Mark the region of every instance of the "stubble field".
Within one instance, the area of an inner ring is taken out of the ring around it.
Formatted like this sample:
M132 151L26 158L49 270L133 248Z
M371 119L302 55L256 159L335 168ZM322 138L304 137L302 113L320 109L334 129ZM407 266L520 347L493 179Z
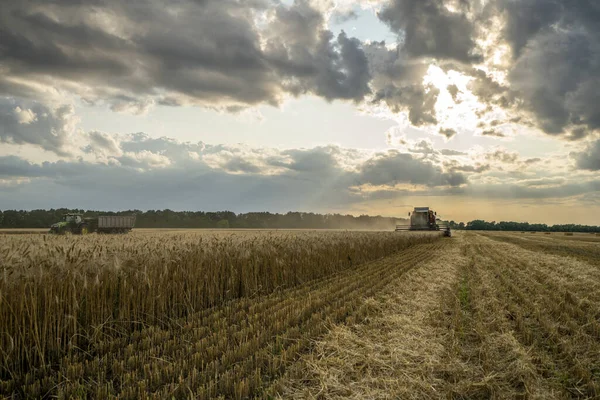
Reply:
M0 397L15 398L452 398L593 398L600 395L600 237L585 235L456 232L452 239L437 235L384 232L222 231L218 232L146 231L128 235L69 237L26 234L0 236Z

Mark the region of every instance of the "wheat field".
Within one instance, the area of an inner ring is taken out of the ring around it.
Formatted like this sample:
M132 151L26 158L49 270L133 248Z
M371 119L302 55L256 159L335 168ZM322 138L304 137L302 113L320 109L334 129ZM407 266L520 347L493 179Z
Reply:
M192 398L197 399L296 398L440 398L596 398L600 393L600 238L592 235L525 235L513 233L457 232L452 239L434 233L313 231L144 231L123 235L56 236L29 234L0 236L0 398Z
M281 370L282 363L308 344L303 340L323 332L325 320L341 321L350 313L360 293L369 293L381 283L377 277L384 269L370 262L419 245L434 244L439 238L436 234L400 235L389 232L269 232L257 231L159 232L143 231L139 234L71 236L30 235L5 236L1 242L2 272L0 276L1 370L0 393L31 397L53 396L70 397L84 396L138 398L147 395L162 397L172 393L177 397L193 393L195 397L232 396L238 398L248 396Z

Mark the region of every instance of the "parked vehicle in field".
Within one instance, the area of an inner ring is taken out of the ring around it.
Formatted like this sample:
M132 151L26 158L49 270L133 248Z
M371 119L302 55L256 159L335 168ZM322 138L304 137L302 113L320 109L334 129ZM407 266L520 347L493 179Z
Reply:
M444 236L451 237L451 232L449 224L443 221L437 217L437 213L428 207L415 207L412 213L408 213L410 220L410 224L406 225L397 225L395 231L443 231Z
M63 220L50 226L50 233L59 234L64 234L69 233L82 235L94 232L103 233L127 233L134 227L136 216L100 216L93 218L84 218L82 214L77 214L71 213L63 215Z

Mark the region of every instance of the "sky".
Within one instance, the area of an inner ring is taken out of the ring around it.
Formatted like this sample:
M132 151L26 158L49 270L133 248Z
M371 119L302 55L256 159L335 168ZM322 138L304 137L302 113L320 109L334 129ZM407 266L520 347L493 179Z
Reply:
M139 0L123 2L116 0L10 0L0 3L0 209L75 208L111 210L148 209L345 213L404 217L414 206L431 206L447 220L468 221L476 219L600 225L600 3L592 0Z

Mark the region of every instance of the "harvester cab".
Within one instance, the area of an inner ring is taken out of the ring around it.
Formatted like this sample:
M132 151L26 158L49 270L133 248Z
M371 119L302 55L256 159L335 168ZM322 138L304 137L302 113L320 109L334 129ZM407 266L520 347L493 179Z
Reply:
M451 237L451 232L450 227L448 224L437 217L437 213L428 207L415 207L412 213L411 212L407 213L410 218L410 224L397 225L395 231L443 231L444 236Z

